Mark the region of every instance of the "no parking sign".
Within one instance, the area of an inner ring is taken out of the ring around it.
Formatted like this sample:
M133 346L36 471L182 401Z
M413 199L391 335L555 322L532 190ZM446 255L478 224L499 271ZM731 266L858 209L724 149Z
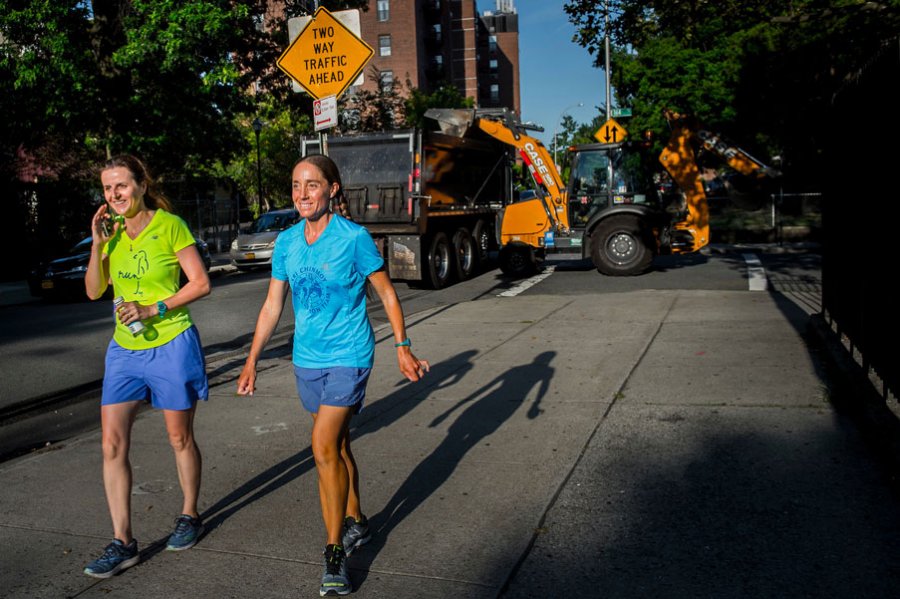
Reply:
M337 100L336 96L330 96L315 100L313 105L314 119L314 129L318 131L336 126L337 124Z

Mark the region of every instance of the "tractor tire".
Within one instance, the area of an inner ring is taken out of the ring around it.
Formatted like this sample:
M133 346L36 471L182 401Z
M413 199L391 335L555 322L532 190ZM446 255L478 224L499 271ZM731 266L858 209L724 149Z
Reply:
M600 222L591 233L591 256L594 265L600 273L611 276L632 276L645 273L653 262L652 241L647 237L651 234L643 227L639 218L632 216L621 215L610 217Z
M499 254L499 265L501 270L505 275L516 278L528 276L536 272L537 266L531 248L523 245L513 245L504 245Z

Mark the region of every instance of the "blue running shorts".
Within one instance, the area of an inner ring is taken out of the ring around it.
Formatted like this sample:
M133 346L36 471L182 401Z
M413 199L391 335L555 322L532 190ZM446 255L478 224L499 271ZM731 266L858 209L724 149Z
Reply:
M372 368L341 367L333 367L321 369L305 368L294 366L294 370L299 397L304 408L311 413L318 413L319 405L324 405L340 407L353 407L352 413L356 414L362 410L368 378Z
M198 400L206 400L209 392L205 360L196 326L192 326L162 346L143 350L125 350L113 340L109 344L106 356L101 405L150 400L154 408L166 410L186 410L192 408Z

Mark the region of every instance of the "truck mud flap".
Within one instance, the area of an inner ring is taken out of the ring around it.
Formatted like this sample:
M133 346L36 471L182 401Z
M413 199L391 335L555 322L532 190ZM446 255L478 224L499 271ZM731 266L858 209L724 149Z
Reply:
M421 237L413 235L393 235L388 238L388 250L387 255L389 274L392 279L400 279L418 281L423 279Z

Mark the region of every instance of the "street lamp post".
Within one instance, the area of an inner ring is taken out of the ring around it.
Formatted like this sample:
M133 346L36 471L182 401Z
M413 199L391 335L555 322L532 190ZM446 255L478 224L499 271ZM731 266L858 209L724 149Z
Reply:
M261 169L260 146L260 133L264 124L257 116L252 123L252 127L254 131L256 139L257 167L258 200L258 208L257 212L258 214L262 212L263 197L262 186Z
M554 129L553 144L553 153L554 165L556 168L558 164L557 147L557 135L559 124L565 114L570 110L577 107L584 107L584 102L580 102L572 105L566 108L561 112Z

